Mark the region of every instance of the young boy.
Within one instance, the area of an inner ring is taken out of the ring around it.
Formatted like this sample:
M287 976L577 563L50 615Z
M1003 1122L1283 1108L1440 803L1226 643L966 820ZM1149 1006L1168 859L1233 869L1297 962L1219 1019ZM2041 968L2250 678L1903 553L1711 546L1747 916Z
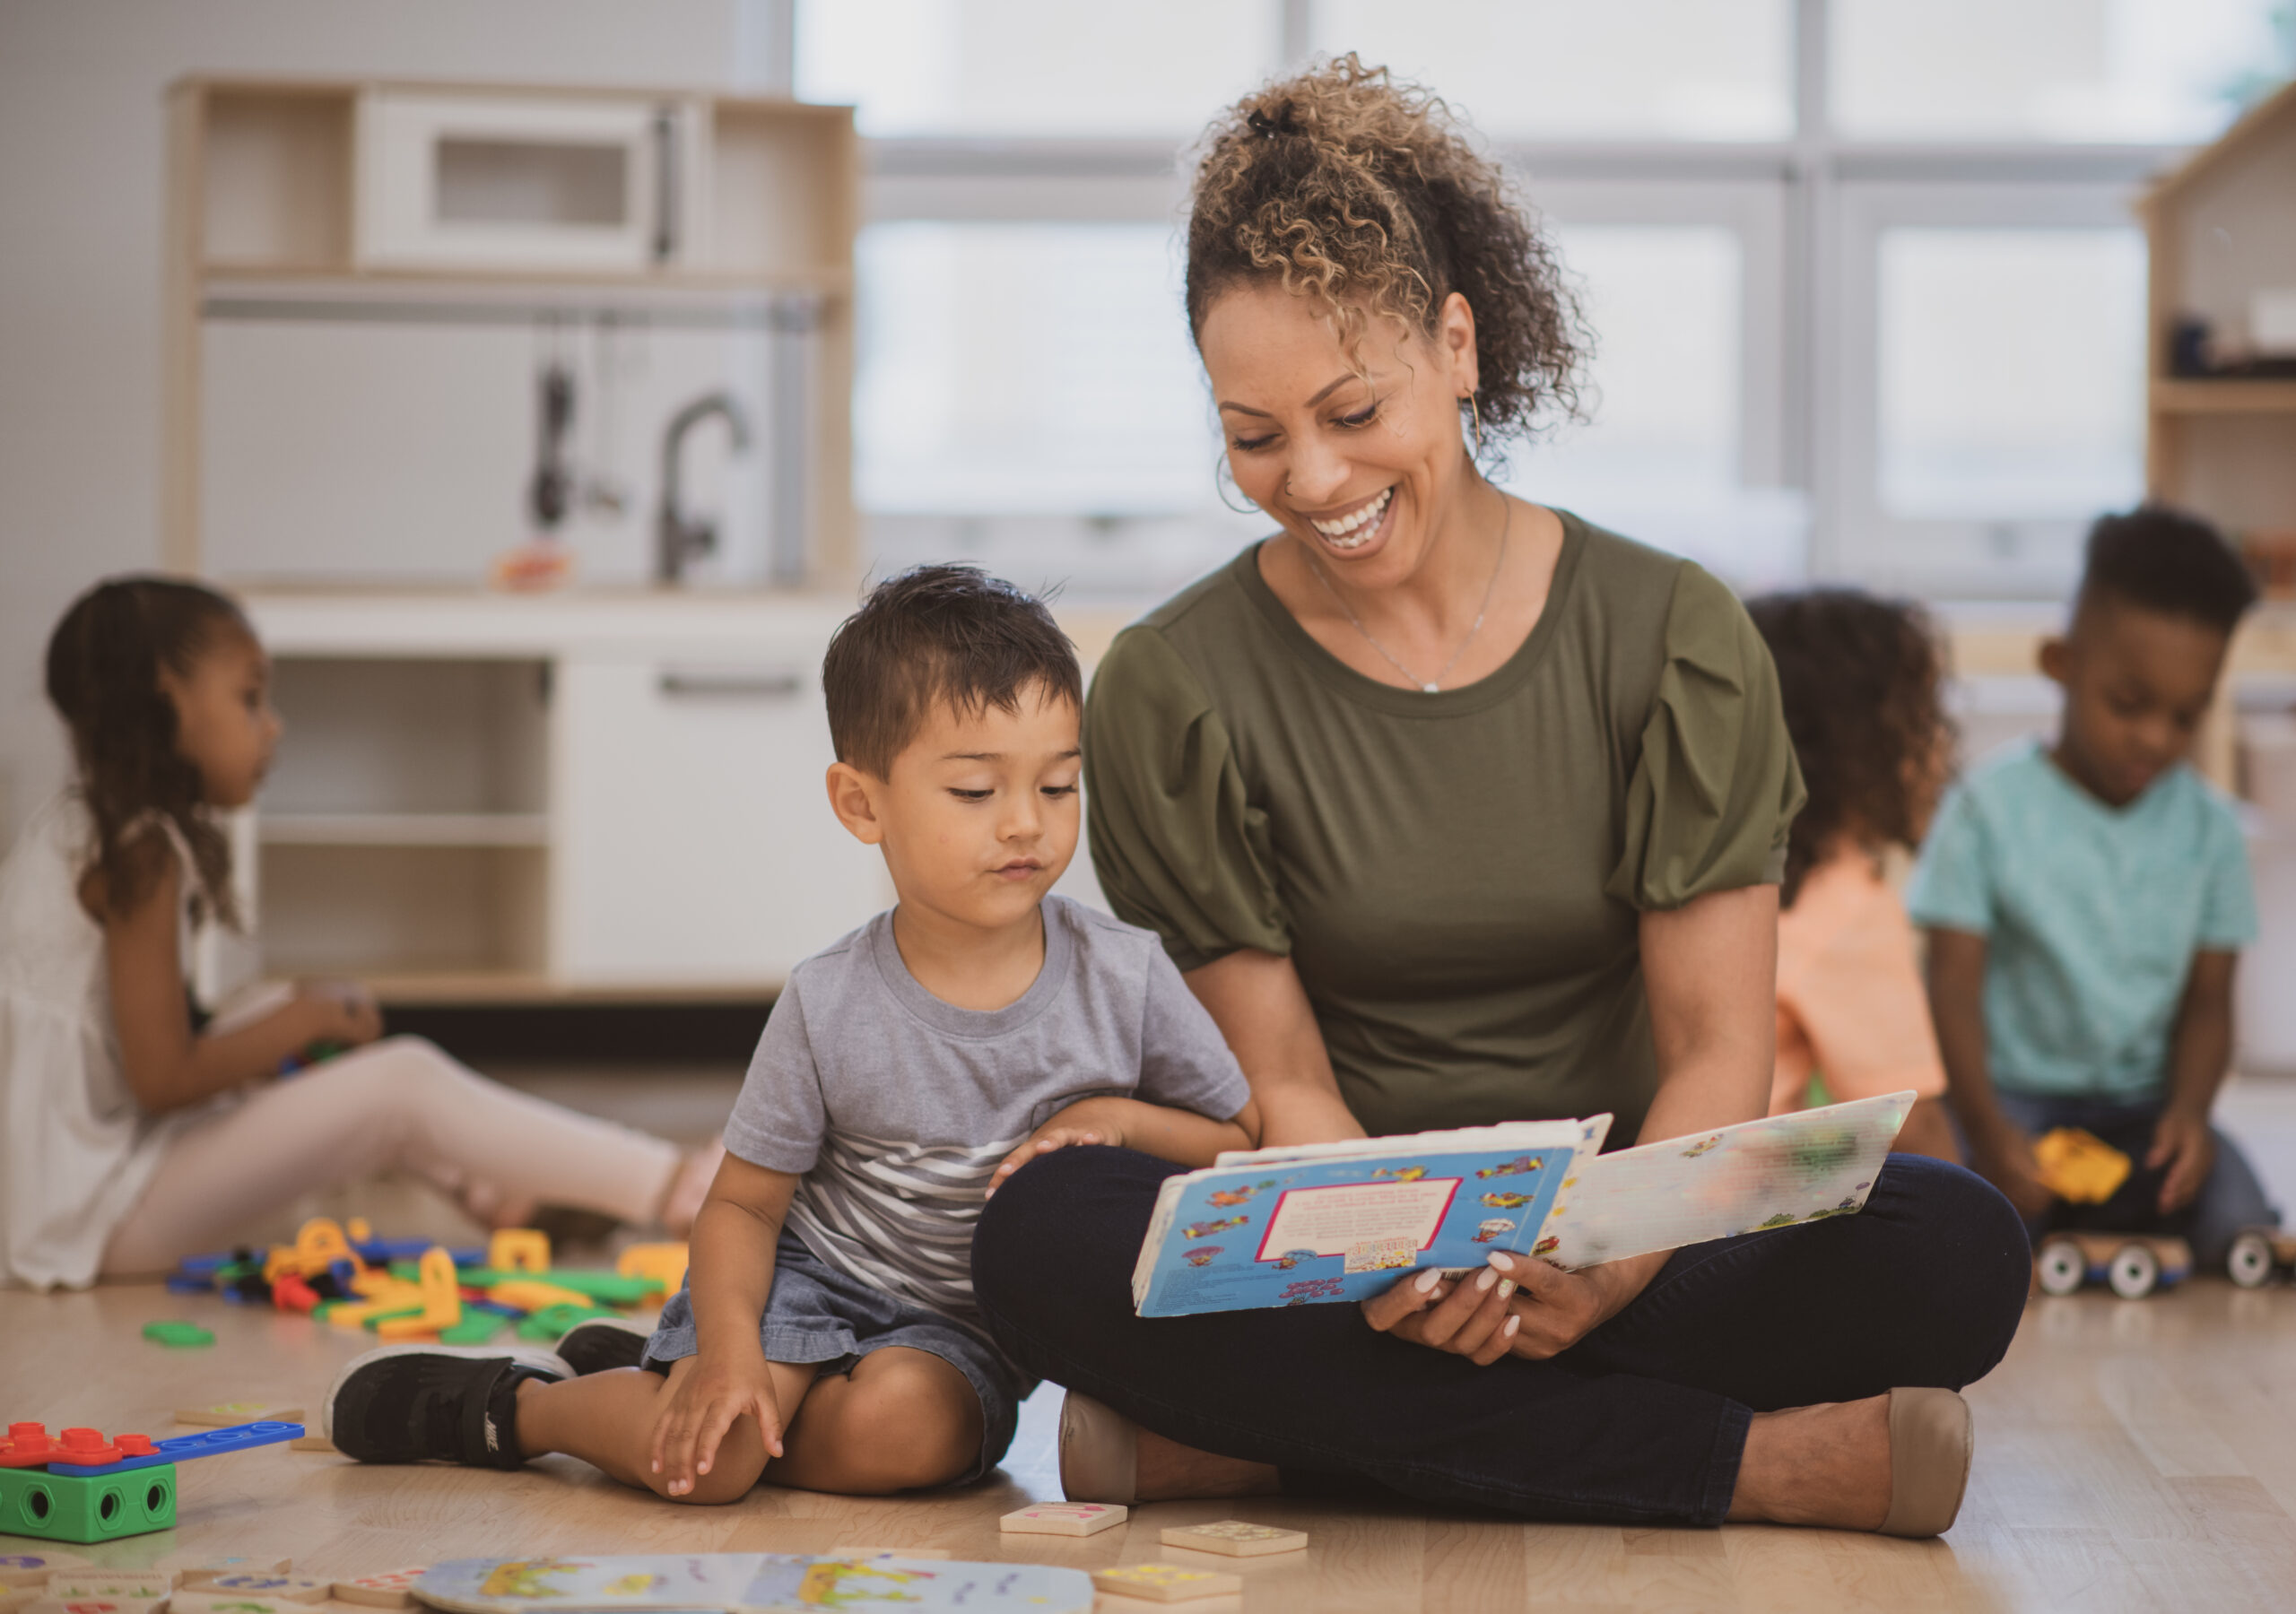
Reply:
M1029 1385L988 1341L972 1297L969 1250L984 1198L1023 1161L1064 1144L1118 1143L1188 1165L1257 1143L1257 1118L1238 1063L1152 934L1048 893L1074 855L1078 830L1080 671L1072 648L1039 601L966 566L924 566L879 586L833 637L822 671L836 761L827 777L831 806L856 837L883 849L899 905L798 966L776 1005L724 1135L728 1153L694 1226L687 1290L669 1301L651 1338L598 1323L572 1332L552 1354L411 1346L373 1350L348 1366L326 1397L326 1424L338 1447L363 1462L448 1461L508 1469L547 1452L567 1453L669 1498L717 1504L739 1498L765 1473L790 1487L869 1495L974 1480L1000 1461Z
M2231 1054L2233 966L2257 928L2242 835L2231 807L2186 761L2214 693L2232 631L2257 595L2242 563L2209 525L2150 506L2095 524L2069 630L2041 648L2041 668L2065 692L2056 743L2026 742L1982 763L1945 798L1907 894L1911 916L1927 930L1930 1002L1954 1106L1977 1167L2013 1200L2036 1234L2055 1224L2185 1234L2203 1267L2219 1267L2241 1226L2277 1220L2246 1160L2208 1122ZM2083 1127L2130 1155L2135 1169L2113 1200L2099 1207L2060 1205L2038 1178L2032 1141L2057 1126Z

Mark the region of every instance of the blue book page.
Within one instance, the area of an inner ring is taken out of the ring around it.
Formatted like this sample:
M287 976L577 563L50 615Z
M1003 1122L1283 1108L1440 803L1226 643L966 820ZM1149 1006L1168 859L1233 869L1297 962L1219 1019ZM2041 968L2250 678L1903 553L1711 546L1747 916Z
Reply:
M1135 1311L1145 1318L1362 1299L1416 1268L1470 1268L1483 1265L1492 1249L1527 1252L1588 1133L1580 1122L1509 1125L1501 1142L1484 1136L1470 1148L1443 1134L1387 1141L1401 1147L1379 1152L1377 1141L1344 1156L1315 1150L1274 1151L1168 1180L1135 1278Z

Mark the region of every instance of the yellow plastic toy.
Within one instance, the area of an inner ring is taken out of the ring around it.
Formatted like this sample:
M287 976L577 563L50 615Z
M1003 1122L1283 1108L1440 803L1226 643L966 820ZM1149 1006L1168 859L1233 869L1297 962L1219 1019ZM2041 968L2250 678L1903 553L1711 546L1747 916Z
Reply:
M449 1251L435 1245L424 1253L419 1263L422 1313L419 1316L387 1319L378 1323L376 1332L379 1339L388 1341L433 1335L462 1322L462 1306L454 1263Z
M684 1243L635 1244L622 1252L615 1267L619 1276L656 1279L663 1284L665 1293L674 1294L682 1288L689 1262L689 1245Z
M528 1228L508 1228L493 1231L489 1241L487 1266L493 1271L542 1273L551 1270L551 1250L549 1238L543 1231Z
M2100 1203L2109 1199L2126 1179L2133 1167L2128 1156L2082 1128L2056 1128L2035 1141L2034 1153L2042 1183L2061 1199L2076 1203Z
M588 1308L594 1304L588 1297L578 1291L531 1279L521 1279L495 1283L486 1291L490 1299L529 1312L538 1311L557 1305L575 1305Z

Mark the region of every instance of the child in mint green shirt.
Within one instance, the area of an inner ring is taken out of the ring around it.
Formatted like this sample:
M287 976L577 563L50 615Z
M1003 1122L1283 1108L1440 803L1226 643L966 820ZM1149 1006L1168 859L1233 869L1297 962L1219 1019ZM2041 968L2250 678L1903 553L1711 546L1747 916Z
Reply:
M2203 1267L2219 1267L2240 1227L2278 1220L2244 1158L2208 1119L2230 1059L2233 966L2257 927L2242 835L2231 804L2195 774L2186 759L2213 698L2231 631L2256 596L2245 568L2211 527L2190 517L2149 508L2096 524L2070 630L2043 646L2042 669L2066 690L2059 733L2052 745L2028 741L1982 762L1944 802L1907 895L1910 915L1930 933L1929 989L1953 1104L1977 1167L2013 1199L2034 1232L2071 1225L2185 1235ZM2031 1143L2055 1126L2082 1126L2130 1155L2136 1169L2103 1206L2064 1205L2039 1181Z

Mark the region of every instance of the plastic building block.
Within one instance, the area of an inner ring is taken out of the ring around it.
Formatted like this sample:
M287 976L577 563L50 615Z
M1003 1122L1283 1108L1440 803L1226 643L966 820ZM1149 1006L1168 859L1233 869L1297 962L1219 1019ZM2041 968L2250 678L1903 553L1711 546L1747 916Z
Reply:
M658 1280L645 1277L626 1277L617 1273L555 1269L546 1280L521 1279L517 1274L479 1269L460 1273L461 1282L487 1289L492 1297L501 1298L500 1290L511 1285L527 1285L563 1291L553 1300L542 1303L548 1304L586 1299L601 1304L634 1306L663 1293L663 1288Z
M426 1570L422 1566L334 1582L332 1590L335 1600L387 1609L403 1609L414 1605L413 1584Z
M300 1275L286 1273L274 1280L272 1292L273 1303L281 1309L309 1314L315 1310L321 1301L317 1294Z
M615 1264L618 1276L652 1279L660 1282L665 1293L674 1293L682 1288L689 1261L689 1245L683 1243L634 1245L622 1251Z
M538 1280L512 1278L488 1285L490 1297L530 1312L539 1311L549 1306L570 1304L588 1305L591 1297L577 1290Z
M143 1337L148 1341L172 1348L194 1348L210 1346L214 1342L214 1334L206 1328L184 1321L157 1321L143 1325Z
M150 1443L148 1452L94 1466L65 1466L51 1459L50 1472L85 1478L105 1476L219 1454L260 1445L286 1443L306 1433L300 1423L283 1421L260 1421ZM131 1436L122 1436L116 1438L123 1446Z
M450 1345L483 1345L490 1342L511 1323L509 1318L494 1311L466 1306L462 1321L439 1332L440 1342Z
M382 1340L396 1341L439 1333L461 1323L462 1308L455 1268L448 1250L434 1245L424 1254L420 1262L422 1302L414 1316L380 1319L376 1331Z
M1129 1513L1125 1505L1058 1502L1037 1504L1000 1517L999 1531L1008 1533L1026 1533L1085 1537L1124 1523Z
M163 1462L138 1471L80 1477L32 1469L0 1469L0 1533L89 1544L171 1527L175 1523L177 1477L173 1464Z
M229 1427L253 1422L300 1422L306 1414L302 1406L259 1401L241 1401L196 1408L177 1409L173 1420L179 1426L207 1427Z
M164 1288L168 1293L182 1295L210 1295L215 1292L215 1283L212 1275L196 1275L178 1273L167 1278Z
M1192 1569L1171 1564L1150 1563L1095 1571L1091 1577L1097 1590L1117 1595L1161 1602L1177 1602L1241 1592L1242 1577L1224 1572Z
M92 1566L87 1559L67 1553L12 1553L0 1555L0 1587L43 1588L57 1572L83 1570Z
M2111 1198L2131 1173L2130 1157L2083 1129L2065 1127L2050 1131L2034 1142L2033 1152L2042 1183L2059 1197L2074 1203L2100 1203Z
M578 1303L546 1306L534 1313L517 1325L517 1338L526 1341L554 1341L578 1323L596 1318L613 1318L620 1315L609 1309Z
M1186 1527L1167 1527L1161 1533L1161 1545L1234 1557L1256 1557L1303 1549L1309 1540L1307 1532L1229 1520Z
M551 1271L551 1248L547 1234L533 1228L509 1228L494 1230L489 1241L486 1266L500 1271L541 1274Z

